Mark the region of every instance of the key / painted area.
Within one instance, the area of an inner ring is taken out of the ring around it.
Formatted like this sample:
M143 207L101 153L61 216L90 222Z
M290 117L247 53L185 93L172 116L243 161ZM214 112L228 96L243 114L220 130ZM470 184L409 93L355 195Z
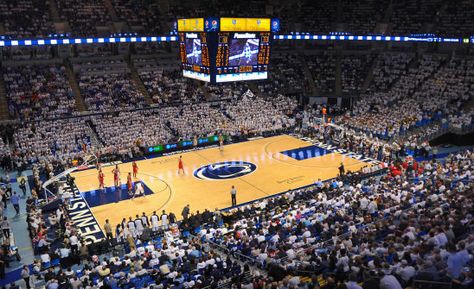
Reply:
M115 203L126 200L132 199L128 192L126 185L122 184L120 188L113 187L107 187L103 190L98 190L100 189L84 192L81 193L83 197L87 202L90 208L99 206L111 203ZM145 195L149 195L153 193L152 190L147 187L143 182L139 182L143 185ZM134 182L134 189L136 185Z
M304 160L317 157L323 156L327 154L332 153L331 152L325 149L324 149L314 145L310 146L299 148L289 150L281 152L283 154L297 160Z

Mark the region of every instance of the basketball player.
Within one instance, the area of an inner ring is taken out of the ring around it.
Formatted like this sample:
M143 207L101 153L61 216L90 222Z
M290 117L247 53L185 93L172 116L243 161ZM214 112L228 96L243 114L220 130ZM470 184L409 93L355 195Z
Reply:
M219 150L222 152L224 149L224 136L223 138L222 134L219 134L218 138L219 142Z
M232 184L231 193L231 197L232 207L236 206L237 204L236 197L237 191L233 185Z
M129 171L127 178L127 188L129 196L133 196L134 197L133 191L133 187L132 176L130 172Z
M105 186L104 185L104 174L100 168L98 176L99 184L99 189L103 191L104 191Z
M136 226L134 220L133 222L132 217L129 217L129 220L127 224L128 226L129 231L133 238L136 238L137 236Z
M135 161L132 162L133 174L133 178L136 178L137 176L138 171L138 167Z
M178 169L178 173L179 175L182 170L183 175L185 174L184 169L183 161L182 160L182 156L179 157Z
M116 188L120 187L120 171L118 167L118 166L117 164L114 170L113 168L114 180L114 185Z
M162 212L161 218L162 224L162 228L163 230L167 230L168 228L168 216L165 211L164 209Z
M159 218L157 214L156 215L156 211L154 211L152 216L150 217L152 225L152 229L154 233L155 232L158 231L158 230L160 226L159 222Z
M134 221L136 229L137 235L139 237L141 236L144 230L143 222L141 218L140 218L138 214L137 213L136 218Z
M141 182L137 182L137 184L135 186L135 192L133 196L133 198L138 197L144 195L144 189Z

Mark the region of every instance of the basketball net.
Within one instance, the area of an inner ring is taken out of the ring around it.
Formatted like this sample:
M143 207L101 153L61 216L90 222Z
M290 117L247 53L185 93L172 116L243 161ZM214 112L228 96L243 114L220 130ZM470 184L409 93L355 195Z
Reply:
M52 191L48 189L48 186L57 182L61 183L60 184L60 188L66 183L65 179L68 175L77 170L87 168L90 164L95 164L98 159L99 152L94 152L92 148L85 157L81 165L71 167L71 168L67 169L60 173L52 177L43 183L42 187L45 193L46 203L48 203L56 199L62 193L62 189L58 189L58 195L55 195Z

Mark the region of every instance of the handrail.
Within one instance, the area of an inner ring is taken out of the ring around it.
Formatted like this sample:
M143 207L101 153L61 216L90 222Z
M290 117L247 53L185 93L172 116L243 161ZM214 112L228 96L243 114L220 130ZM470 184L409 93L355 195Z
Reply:
M417 284L424 285L422 286L431 285L437 285L441 287L443 287L447 289L451 289L452 287L452 282L442 282L438 281L422 280L416 279L418 280L413 280L413 288L417 289L416 288Z

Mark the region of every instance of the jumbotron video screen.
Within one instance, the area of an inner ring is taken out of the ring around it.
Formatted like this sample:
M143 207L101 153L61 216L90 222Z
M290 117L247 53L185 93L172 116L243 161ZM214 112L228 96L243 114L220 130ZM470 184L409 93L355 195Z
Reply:
M192 64L201 65L202 63L202 55L201 40L199 39L186 39L186 59L188 64Z
M259 49L259 39L255 39L251 38L252 39L232 39L231 42L229 56L229 65L232 66L253 65L257 65L257 61Z
M207 34L200 32L202 33L179 33L180 45L180 55L183 72L183 76L195 79L210 82L210 68L207 41Z
M279 29L279 19L259 18L193 18L191 19L178 19L178 25L180 48L180 55L183 72L183 76L213 83L268 79L269 62L272 33Z

